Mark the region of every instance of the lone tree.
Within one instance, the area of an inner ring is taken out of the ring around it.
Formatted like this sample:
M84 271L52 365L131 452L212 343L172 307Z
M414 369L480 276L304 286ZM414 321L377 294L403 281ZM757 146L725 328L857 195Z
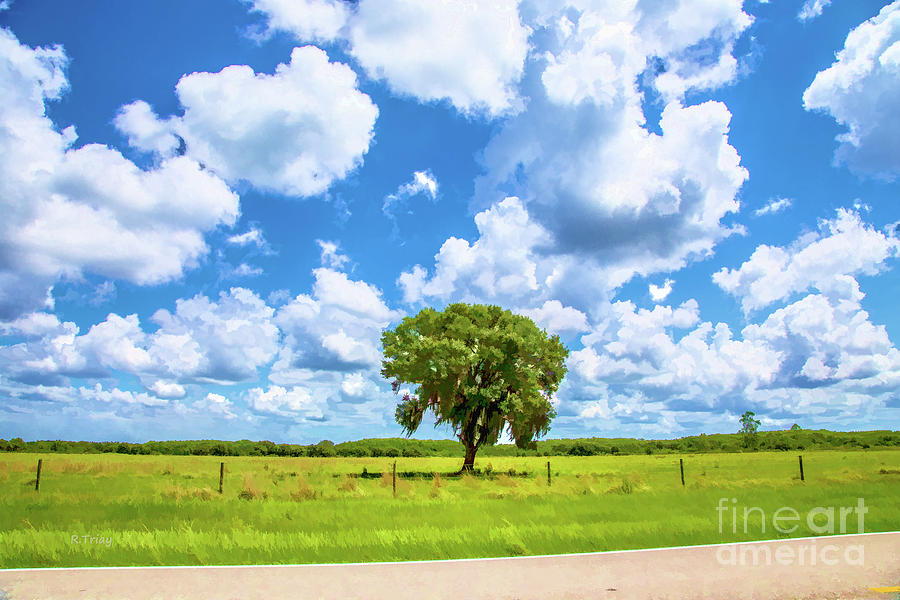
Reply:
M748 410L743 413L740 418L741 430L738 432L742 434L742 444L745 448L756 449L758 445L758 440L756 434L761 421L753 418L756 414L753 412Z
M759 420L754 419L755 413L748 410L742 414L740 419L741 427L740 433L744 434L755 435L760 424Z
M460 472L472 470L477 450L484 444L493 445L505 429L519 448L533 447L533 439L547 433L556 414L550 400L566 373L565 360L569 352L556 335L550 337L530 319L495 306L455 303L442 311L426 308L413 317L407 317L393 330L384 331L381 339L384 352L382 375L394 379L392 386L395 394L404 383L417 385L412 394L405 394L396 409L395 417L408 436L418 429L426 412L431 409L436 418L436 425L449 424L465 447L465 458Z

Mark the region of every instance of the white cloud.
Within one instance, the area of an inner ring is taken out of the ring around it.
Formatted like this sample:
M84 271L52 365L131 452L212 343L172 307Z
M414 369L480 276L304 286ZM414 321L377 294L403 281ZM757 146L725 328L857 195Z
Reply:
M585 348L572 353L571 364L576 377L595 383L604 382L622 389L638 390L654 396L659 393L677 398L686 396L709 407L720 397L772 380L779 366L779 357L777 353L763 346L735 339L727 324L699 323L698 303L690 299L677 308L659 305L652 310L638 309L630 302L617 302L611 305L608 315L596 324L594 332L582 338ZM690 329L676 341L674 333L676 329Z
M336 332L325 336L322 340L322 347L335 355L339 360L345 363L356 364L365 364L372 365L377 363L380 359L381 355L377 348L370 341L356 339L346 334L342 328Z
M258 267L253 267L245 263L241 263L226 273L226 277L235 278L242 278L260 276L264 271Z
M649 284L649 291L651 298L655 303L659 303L665 300L669 295L671 293L674 282L672 279L666 278L663 284L659 286L653 284Z
M540 243L539 253L546 259L538 265L540 271L553 272L549 285L568 302L578 307L587 299L605 295L637 275L676 271L691 261L709 256L716 243L740 230L721 222L728 214L738 212L737 192L748 176L735 149L728 142L730 114L724 104L709 102L685 108L673 103L664 109L661 120L662 136L640 128L631 107L610 117L609 112L548 107L532 108L505 127L488 145L484 157L490 173L476 183L476 201L484 202L504 186L514 186L522 197L522 211L548 231L548 240ZM519 247L527 247L528 239L514 242Z
M433 201L437 200L438 182L429 169L425 171L415 171L411 180L399 186L396 192L385 197L382 207L382 213L392 221L394 236L400 233L395 212L398 208L403 206L411 198L418 195L422 195Z
M317 300L324 304L335 306L347 312L378 321L388 321L396 317L396 313L388 308L381 297L382 293L373 285L360 280L355 281L350 279L345 273L326 268L318 268L313 270L315 281L313 285L313 292Z
M325 267L336 269L341 269L350 260L347 256L339 252L339 243L331 241L315 240L321 249L320 258L321 264Z
M348 18L349 12L344 2L328 0L244 0L252 3L252 10L264 14L267 18L267 34L271 35L272 31L283 31L291 33L301 40L315 40L327 42L335 39Z
M743 311L749 312L813 287L825 292L853 289L858 291L856 282L851 276L857 274L874 274L883 269L885 261L900 254L900 240L878 231L863 223L857 213L841 208L834 219L820 221L820 232L807 234L787 248L760 245L748 260L737 269L724 268L713 275L713 281L724 290L740 298Z
M483 152L485 175L476 180L474 210L492 207L502 195L516 195L529 219L545 228L550 239L533 247L537 280L547 288L543 301L553 297L584 311L591 303L608 299L613 291L636 275L666 274L709 256L718 241L743 230L725 220L738 211L737 192L749 176L728 138L732 113L719 101L684 107L682 100L685 91L720 86L737 77L733 45L751 23L739 0L608 3L565 2L559 3L528 0L519 8L527 24L542 33L532 37L533 75L524 76L521 92L529 98L526 109L504 121ZM646 122L640 83L656 88L665 104L659 124L660 133ZM407 299L430 293L420 271L412 269L402 277Z
M124 317L111 313L104 322L93 325L86 334L77 338L75 345L79 352L93 357L100 364L106 367L131 373L144 372L152 368L154 361L147 349L147 337L141 328L137 315L132 314Z
M323 415L321 402L317 401L306 388L294 386L288 389L277 385L272 385L266 390L259 388L251 388L246 393L246 400L249 407L257 412L268 413L281 416L321 419Z
M46 115L45 102L59 99L67 88L65 55L60 47L32 49L21 44L8 30L0 30L0 87L6 92L0 111L0 204L5 214L0 229L6 260L0 274L4 292L0 293L0 318L11 318L48 305L48 289L61 275L77 279L86 271L143 285L160 283L177 278L209 251L202 235L221 225L233 225L238 215L238 198L223 182L186 157L170 158L145 171L114 150L93 143L74 149L76 134L72 127L59 131Z
M797 16L798 19L802 21L809 21L821 15L824 9L831 4L831 0L806 0L802 6Z
M900 79L897 75L900 64L900 0L881 8L879 14L850 31L841 50L837 53L835 62L828 68L818 73L803 95L804 107L808 110L819 110L827 113L848 130L835 138L839 143L835 155L835 164L845 164L856 173L892 180L900 173L900 121L896 117L896 108L900 100Z
M758 217L768 214L776 214L792 206L792 200L788 198L783 198L779 197L777 198L773 198L768 201L766 205L754 211L754 215Z
M179 388L171 386L188 381L212 381L226 383L250 380L256 377L258 368L271 362L278 352L280 332L272 320L275 312L254 293L242 288L233 288L228 292L222 292L216 303L201 295L176 301L175 312L159 309L151 318L159 327L152 333L145 333L136 314L123 317L112 313L81 336L75 323L54 323L45 317L33 316L4 325L11 331L30 334L26 342L0 348L0 360L8 373L18 380L58 381L59 376L97 377L110 375L112 370L135 375L148 381L147 387L162 397L174 397Z
M168 404L167 400L154 397L142 392L135 392L127 390L122 390L118 388L104 389L101 384L97 383L94 387L90 388L86 387L81 387L77 389L78 394L82 400L90 400L110 404L121 405L136 404L150 407L159 406L164 406Z
M518 198L510 197L475 215L475 222L480 236L472 245L465 240L453 237L445 241L435 259L434 275L428 280L426 271L418 264L398 278L406 302L413 303L429 298L447 299L451 297L495 299L499 297L514 298L529 295L538 288L534 247L550 239L543 228L531 219Z
M165 380L157 380L147 388L157 396L157 397L170 399L175 398L181 398L186 395L186 391L184 387L178 383L163 381Z
M312 296L301 294L277 310L275 320L286 337L270 374L271 381L284 385L302 382L306 385L306 372L318 372L324 377L328 372L341 373L363 369L374 373L380 366L380 337L383 329L401 317L402 313L389 309L382 299L380 290L366 282L350 280L346 274L329 269L320 268L313 271L315 279Z
M180 144L179 138L173 133L170 123L161 121L148 103L139 100L120 108L113 122L116 128L127 137L129 145L144 152L154 153L163 156L169 156L175 153Z
M786 249L768 249L784 253L776 267L763 265L761 248L742 267L725 273L744 275L744 299L761 308L770 304L770 298L751 285L753 273L769 273L768 284L779 290L772 296L787 297L784 286L803 293L810 286L820 289L761 317L736 334L725 323L700 322L698 302L691 300L676 308L658 305L651 310L637 308L630 302L616 302L597 310L591 332L581 338L584 348L570 354L567 382L561 393L561 419L601 419L610 431L625 424L647 431L667 419L679 431L685 423L696 423L707 429L720 421L724 427L736 427L735 404L771 415L773 426L813 415L822 425L852 418L876 422L900 387L900 353L891 342L884 326L873 324L860 303L864 295L850 273L873 272L883 268L887 257L898 254L898 242L865 226L853 212L839 211L835 219L821 223L821 232L805 234Z
M346 395L358 399L362 398L367 400L378 393L377 387L367 376L362 373L351 373L345 375L341 383L341 391Z
M423 102L447 100L462 113L495 116L517 109L519 102L516 86L523 73L530 31L520 23L516 0L481 2L466 0L460 2L399 0L361 0L351 13L344 3L328 0L303 0L299 2L287 2L283 0L254 0L253 9L268 16L268 28L291 32L299 40L346 40L350 52L371 78L384 80L395 93L412 96Z
M153 334L149 351L155 362L172 375L198 380L225 381L241 381L254 379L258 368L270 362L278 350L279 330L272 320L274 310L265 304L255 293L243 288L233 288L227 292L221 292L217 303L201 295L188 299L177 299L174 313L161 308L151 318L160 328Z
M518 102L516 85L522 74L527 51L529 30L520 23L516 0L478 2L467 0L458 2L401 0L361 0L349 25L350 52L373 79L384 79L396 93L411 95L422 101L448 100L463 113L483 112L495 116L515 109Z
M765 344L782 356L781 383L786 386L819 384L847 380L857 385L881 387L886 384L897 386L900 382L900 351L893 347L883 326L876 326L869 321L869 314L859 306L860 294L850 297L811 294L800 300L774 312L761 325L751 324L743 332L744 338L750 341Z
M21 335L26 337L37 338L68 328L72 328L77 329L74 323L68 322L64 324L60 322L57 316L53 314L44 312L35 312L20 317L12 321L0 321L0 334L7 335Z
M565 306L558 300L549 300L544 302L541 307L529 309L517 309L515 312L528 316L540 327L554 334L562 332L582 332L590 330L586 315L573 307Z
M236 418L238 416L233 412L234 404L223 395L215 393L208 393L203 399L196 401L192 404L192 408L204 415L209 414L220 416L229 420Z
M296 196L312 196L325 192L334 181L344 178L361 163L371 141L378 110L369 97L358 90L356 74L345 64L330 62L324 50L311 46L293 48L289 63L278 65L274 74L256 73L247 65L230 65L217 73L199 72L184 75L176 85L176 92L184 111L183 116L156 122L159 130L167 129L184 140L186 156L193 158L229 182L247 181L256 188ZM137 110L138 101L121 109L126 115Z
M669 2L637 2L603 3L573 2L559 3L525 2L528 12L535 15L536 25L548 27L556 34L557 44L548 46L543 57L548 61L542 79L549 95L555 102L577 104L588 98L598 106L612 107L623 99L635 96L635 80L650 64L649 81L669 102L678 99L688 90L713 88L733 81L737 75L737 62L732 53L736 40L752 22L751 17L743 12L741 0L711 2L704 0L678 0Z
M227 243L240 246L254 245L260 248L267 248L267 243L262 233L258 228L250 227L246 233L230 235L227 239Z

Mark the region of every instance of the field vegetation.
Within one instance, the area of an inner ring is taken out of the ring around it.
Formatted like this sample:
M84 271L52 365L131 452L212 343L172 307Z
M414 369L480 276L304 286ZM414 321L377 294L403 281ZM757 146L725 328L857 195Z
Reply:
M386 561L567 553L740 541L817 535L805 518L815 507L856 507L861 497L866 505L864 532L900 530L900 454L897 450L803 451L805 481L800 481L797 453L766 452L536 457L478 457L475 473L453 476L461 460L457 457L243 457L9 453L0 455L0 567L249 564ZM773 529L772 516L779 507L793 507L800 515L797 529L787 535ZM722 521L715 509L722 498L735 499ZM35 492L35 466L42 459L40 490ZM226 462L222 495L218 492L220 462ZM857 533L856 515L848 520L846 533ZM744 507L759 507L744 523ZM681 482L679 458L685 462L685 486ZM395 496L393 470L396 461L398 471Z
M479 451L479 457L641 455L681 453L820 450L827 449L879 449L900 447L900 431L837 432L824 430L761 431L749 437L736 433L691 436L669 440L649 440L626 438L593 438L546 440L533 443L531 448L521 449L511 444L485 445ZM139 455L158 455L325 457L464 457L464 446L457 440L424 440L401 438L367 439L336 444L326 439L314 445L278 444L269 441L229 441L207 440L179 441L150 441L143 443L46 440L24 442L19 437L8 441L0 438L0 451L15 452L81 454L113 453Z

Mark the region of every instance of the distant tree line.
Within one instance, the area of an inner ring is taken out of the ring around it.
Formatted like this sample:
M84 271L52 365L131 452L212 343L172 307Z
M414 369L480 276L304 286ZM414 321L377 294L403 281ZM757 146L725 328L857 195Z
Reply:
M785 431L757 432L753 446L748 448L740 433L691 436L672 440L650 440L627 438L595 438L548 440L538 442L525 450L510 444L484 446L480 456L580 456L693 453L714 452L786 451L825 449L859 449L900 447L900 431L841 432L794 429ZM268 441L229 441L207 440L175 441L151 441L142 443L47 440L26 442L19 438L8 440L0 439L0 451L13 452L89 454L110 453L141 455L277 456L288 457L462 457L465 449L460 442L452 440L421 440L401 438L367 439L336 444L327 440L312 445L278 444Z

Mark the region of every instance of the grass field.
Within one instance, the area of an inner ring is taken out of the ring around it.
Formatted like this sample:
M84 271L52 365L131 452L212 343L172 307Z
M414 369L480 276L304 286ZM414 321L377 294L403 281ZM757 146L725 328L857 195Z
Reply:
M0 455L0 567L314 563L437 559L581 552L713 543L818 535L807 523L807 514L816 507L835 508L834 533L840 533L840 507L856 507L861 497L869 511L864 515L864 532L900 531L900 450L803 452L806 481L800 482L796 453L775 452L684 455L686 486L681 485L678 456L551 457L551 483L547 482L546 458L487 458L476 461L476 468L493 471L491 477L399 477L395 498L390 471L396 459L399 472L453 472L462 462L454 458L308 458L21 454ZM783 506L798 512L797 529L788 535L774 530L772 517ZM36 459L43 458L40 492L34 490ZM858 533L856 512L846 517L846 533ZM226 463L223 495L218 493L220 460ZM819 515L813 525L827 527L827 515Z

